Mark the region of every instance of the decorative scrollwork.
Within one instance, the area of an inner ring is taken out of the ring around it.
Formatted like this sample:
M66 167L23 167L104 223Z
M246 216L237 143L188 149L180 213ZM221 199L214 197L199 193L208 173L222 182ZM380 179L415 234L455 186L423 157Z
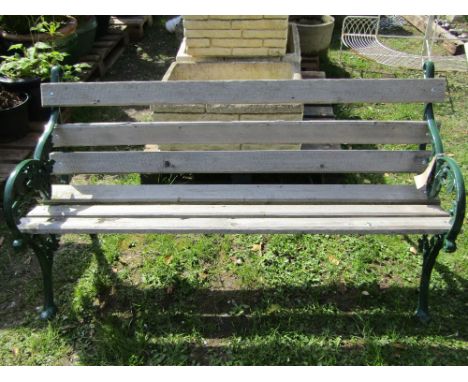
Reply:
M437 198L450 199L450 207L448 211L451 217L451 221L452 227L445 236L444 241L444 250L448 252L454 252L456 249L455 241L461 229L465 215L466 203L466 198L463 177L460 169L454 160L444 155L438 155L436 159L435 169L428 185L427 191L430 198ZM444 195L441 194L442 190L445 191Z
M33 159L27 159L18 164L8 179L5 189L4 198L4 213L7 225L18 238L22 236L17 226L21 217L26 215L32 205L36 204L37 200L50 198L51 191L50 176L52 165L50 162L46 162Z
M59 239L57 235L38 235L38 236L31 244L31 245L35 251L43 253L47 260L47 261L52 262L53 258L53 254L59 247Z

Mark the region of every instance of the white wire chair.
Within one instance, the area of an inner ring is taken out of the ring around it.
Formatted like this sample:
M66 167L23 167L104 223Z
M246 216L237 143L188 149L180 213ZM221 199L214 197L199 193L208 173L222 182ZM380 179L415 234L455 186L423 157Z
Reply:
M396 50L385 45L379 40L380 20L380 16L348 16L344 18L342 30L340 51L345 46L362 56L373 60L384 65L414 69L421 69L423 64L427 60L433 60L436 70L441 71L464 71L468 70L468 62L465 55L451 56L438 56L432 55L432 46L434 41L441 38L435 38L433 26L435 22L433 18L429 18L428 27L424 36L384 36L395 38L417 38L423 40L421 55L413 54Z

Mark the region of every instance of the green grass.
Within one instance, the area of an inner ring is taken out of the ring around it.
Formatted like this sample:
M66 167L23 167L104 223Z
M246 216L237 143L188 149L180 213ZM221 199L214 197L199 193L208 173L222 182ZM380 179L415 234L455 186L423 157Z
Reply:
M6 226L0 222L0 236L4 239L0 249L0 365L198 365L285 365L467 365L468 357L466 314L468 236L464 232L458 240L458 251L453 254L442 253L433 273L430 299L433 321L425 327L412 317L416 302L422 255L413 253L417 237L386 236L272 235L108 235L100 237L100 247L93 246L88 236L68 235L63 237L54 264L56 300L60 310L56 319L48 323L39 321L37 312L42 302L41 276L35 257L28 251L17 254L12 251ZM143 41L130 46L109 74L108 80L160 79L176 53L178 43L174 37L165 33L160 22L155 24ZM436 106L437 119L442 123L442 135L447 152L454 155L467 178L467 120L466 95L468 80L466 73L443 73L451 90L448 102ZM329 56L323 63L329 77L421 77L421 72L396 70L361 59L346 50L339 59L339 41L337 33ZM378 104L336 108L340 118L420 119L423 105L384 105ZM130 108L108 109L102 113L88 108L73 117L82 120L148 120L148 110ZM132 174L125 177L76 178L74 182L139 183L139 175ZM383 180L388 183L411 180L386 175Z

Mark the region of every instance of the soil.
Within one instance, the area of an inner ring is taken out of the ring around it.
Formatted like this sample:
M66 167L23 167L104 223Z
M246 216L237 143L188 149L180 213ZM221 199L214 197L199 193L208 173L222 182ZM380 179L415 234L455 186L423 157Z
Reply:
M23 99L19 96L17 94L13 93L3 90L0 89L0 110L4 110L12 108L17 106L24 102L24 99Z
M299 24L306 25L317 25L322 24L324 23L324 19L323 21L322 16L309 16L305 17L301 16L297 16L294 18L289 18L293 21Z

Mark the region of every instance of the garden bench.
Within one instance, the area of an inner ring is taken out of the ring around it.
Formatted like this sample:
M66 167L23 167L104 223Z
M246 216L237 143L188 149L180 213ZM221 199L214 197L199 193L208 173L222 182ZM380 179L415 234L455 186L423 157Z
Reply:
M465 196L462 175L454 160L445 156L433 113L432 102L444 100L445 80L433 78L433 65L426 63L424 79L326 79L267 81L213 81L58 83L58 69L54 68L52 82L42 85L42 105L53 107L52 115L37 145L33 158L20 163L9 177L5 190L4 209L6 220L15 237L14 246L29 245L38 257L43 274L45 301L42 318L50 318L55 312L52 287L53 252L58 248L58 234L147 233L276 233L353 234L421 234L420 247L424 254L417 317L428 321L428 291L430 275L440 248L452 252L465 214ZM364 121L356 120L196 122L157 122L59 123L59 107L148 105L152 104L283 103L353 103L358 102L425 103L424 121ZM175 174L279 174L421 173L427 168L425 187L418 189L414 185L360 184L205 184L82 185L63 184L64 177L76 174ZM165 152L146 152L130 147L147 144L218 144L222 143L277 144L281 143L346 144L406 144L402 150L361 149L329 150L177 151ZM455 200L448 210L442 208L438 195L444 185Z

